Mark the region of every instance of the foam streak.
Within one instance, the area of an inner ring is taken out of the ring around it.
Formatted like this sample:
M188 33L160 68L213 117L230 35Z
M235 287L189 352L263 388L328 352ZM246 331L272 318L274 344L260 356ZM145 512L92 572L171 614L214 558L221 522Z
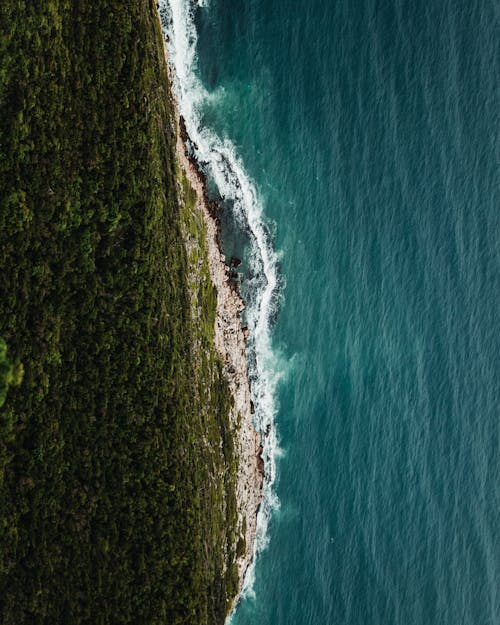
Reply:
M229 140L218 137L212 129L202 126L201 113L203 105L212 97L197 76L197 34L194 22L193 5L205 6L206 2L199 0L196 4L189 0L160 0L160 13L167 42L174 86L180 113L184 117L186 128L192 142L196 160L202 164L208 177L215 183L222 198L231 202L236 221L250 233L250 269L252 273L251 290L247 297L247 320L250 332L248 347L249 374L252 385L252 397L255 408L255 426L262 436L265 473L262 504L258 515L253 564L247 572L242 594L253 593L254 565L256 557L268 544L267 531L271 511L279 505L273 490L276 471L275 462L278 446L274 423L276 410L275 391L279 376L273 354L270 328L276 305L276 293L279 287L277 258L264 219L262 205L254 184L246 173L233 145Z

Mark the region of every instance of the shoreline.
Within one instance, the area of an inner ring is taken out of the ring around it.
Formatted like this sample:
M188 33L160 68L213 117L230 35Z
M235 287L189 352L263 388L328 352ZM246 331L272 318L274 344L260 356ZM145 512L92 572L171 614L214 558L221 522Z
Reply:
M247 329L242 326L240 315L245 307L237 286L231 279L232 267L226 264L220 241L220 225L216 213L218 204L208 198L206 178L195 158L189 152L187 145L190 141L174 90L166 40L161 30L165 58L170 83L169 88L175 118L176 136L175 149L179 164L197 197L196 206L202 215L206 228L206 238L210 275L217 294L214 340L215 346L221 357L224 375L228 383L234 402L229 418L236 434L234 442L238 463L236 486L236 496L238 520L235 530L235 548L240 536L244 537L245 551L236 561L238 572L238 591L232 602L230 612L235 608L241 596L246 573L253 561L257 526L257 517L262 501L264 477L264 467L261 437L253 425L253 405L251 400L246 353ZM157 10L158 19L161 29L161 19Z

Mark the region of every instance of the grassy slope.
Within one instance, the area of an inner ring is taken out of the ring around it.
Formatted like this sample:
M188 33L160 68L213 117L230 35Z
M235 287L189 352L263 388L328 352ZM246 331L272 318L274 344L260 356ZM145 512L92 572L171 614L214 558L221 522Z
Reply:
M212 344L214 294L205 276L198 280L188 267L203 261L203 244L186 253L181 234L189 231L199 243L203 228L190 209L190 191L176 173L170 104L160 35L153 3L146 0L10 0L0 3L0 334L7 342L10 355L22 361L25 371L22 386L11 389L0 414L0 621L4 624L39 623L166 623L221 623L235 587L234 566L223 572L234 523L233 458L227 415L230 399Z

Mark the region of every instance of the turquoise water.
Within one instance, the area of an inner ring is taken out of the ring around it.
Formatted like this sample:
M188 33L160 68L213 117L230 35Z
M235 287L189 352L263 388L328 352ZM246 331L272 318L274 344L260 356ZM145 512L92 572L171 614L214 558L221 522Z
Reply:
M261 427L272 426L266 456L271 475L259 540L260 550L248 594L233 617L233 625L497 625L500 621L500 208L500 12L497 1L428 2L328 0L210 0L195 8L190 71L200 80L183 105L193 104L197 123L220 141L207 140L206 162L225 145L226 155L247 173L231 178L232 165L218 183L225 201L224 226L226 251L244 256L242 275L253 338L251 359ZM252 185L238 196L238 180ZM261 229L256 233L247 223L248 214ZM188 0L173 0L168 4L189 6ZM269 255L267 264L258 256L261 248ZM282 453L277 456L276 431Z

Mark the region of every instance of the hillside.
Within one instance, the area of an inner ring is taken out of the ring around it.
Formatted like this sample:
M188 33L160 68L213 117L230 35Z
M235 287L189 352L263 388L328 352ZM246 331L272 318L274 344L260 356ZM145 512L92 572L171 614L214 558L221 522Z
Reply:
M234 485L236 463L228 415L232 399L213 345L215 295L207 274L202 222L191 215L192 191L180 174L175 156L175 129L160 31L154 3L143 0L125 3L114 0L10 0L0 5L0 336L7 344L9 357L25 369L21 385L11 386L0 412L0 620L4 625L28 623L60 623L221 624L237 586L234 547L236 508ZM185 249L186 232L198 241L195 251Z

